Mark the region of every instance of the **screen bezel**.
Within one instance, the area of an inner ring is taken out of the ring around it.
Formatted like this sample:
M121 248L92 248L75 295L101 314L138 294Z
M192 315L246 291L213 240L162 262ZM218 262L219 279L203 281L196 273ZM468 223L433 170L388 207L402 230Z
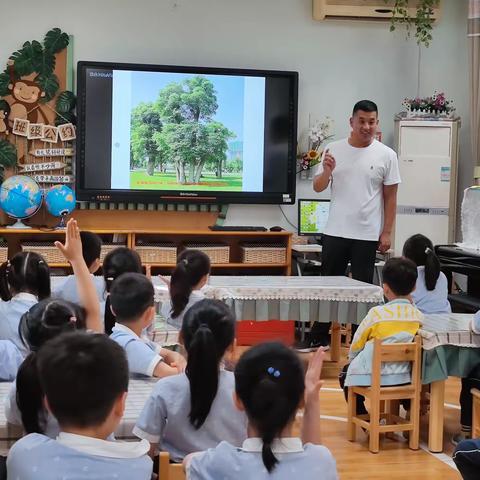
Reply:
M214 203L291 204L295 203L296 183L296 166L298 99L298 72L265 70L203 67L119 63L79 61L77 65L77 109L78 121L77 132L76 173L75 183L77 199L81 201L108 202L157 203ZM90 189L85 188L84 172L85 168L85 114L86 92L85 87L86 71L90 68L125 70L132 70L202 74L287 77L290 81L289 115L290 119L287 176L287 192L203 192L188 190L116 190L110 189L106 190Z
M302 233L301 230L301 210L302 202L310 202L325 203L329 203L332 201L329 199L320 199L316 198L312 199L306 198L301 198L303 199L298 199L298 227L297 232L298 236L318 236L323 235L324 232L314 232Z

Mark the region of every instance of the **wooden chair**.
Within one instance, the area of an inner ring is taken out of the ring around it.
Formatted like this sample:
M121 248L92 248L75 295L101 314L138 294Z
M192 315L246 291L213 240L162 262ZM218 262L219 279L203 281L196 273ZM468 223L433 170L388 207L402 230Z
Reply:
M472 438L480 438L480 390L473 388L475 389L471 389L471 393L473 397L473 411L472 432Z
M171 464L169 454L168 452L159 452L159 470L158 474L159 476L159 480L185 480L186 476L182 464Z
M421 340L417 334L413 343L392 343L382 344L380 340L375 338L372 369L372 385L368 387L353 386L348 388L348 416L347 433L349 441L355 441L357 425L369 431L369 450L373 453L379 453L379 438L382 433L402 431L410 431L409 442L409 447L415 450L419 448L420 403L421 393ZM381 385L381 366L382 362L411 362L411 383L405 385L385 387ZM356 415L356 395L361 395L370 400L370 415ZM399 416L398 411L399 400L409 399L411 403L409 419L404 419ZM382 411L386 408L386 412Z

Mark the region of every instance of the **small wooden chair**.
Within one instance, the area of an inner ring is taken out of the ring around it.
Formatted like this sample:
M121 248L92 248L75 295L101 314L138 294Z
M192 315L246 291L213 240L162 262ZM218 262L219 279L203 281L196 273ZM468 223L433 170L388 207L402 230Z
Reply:
M390 343L382 344L380 340L375 338L372 369L372 383L371 387L349 386L348 391L348 416L347 433L349 441L355 441L357 425L369 431L369 450L373 453L379 453L379 438L381 433L401 431L411 431L409 439L409 447L415 450L419 448L420 407L421 389L421 340L417 334L413 343ZM381 386L381 366L382 362L411 362L411 383L399 386ZM370 415L356 415L356 395L361 395L370 400ZM410 419L403 419L398 414L398 400L411 399ZM382 412L384 403L386 406L386 413Z
M473 388L475 389L471 389L471 393L473 397L473 411L472 432L472 438L477 439L475 438L480 438L480 390Z
M159 480L185 480L186 476L182 464L171 464L170 461L169 453L163 451L159 453L159 470L158 474L159 476Z

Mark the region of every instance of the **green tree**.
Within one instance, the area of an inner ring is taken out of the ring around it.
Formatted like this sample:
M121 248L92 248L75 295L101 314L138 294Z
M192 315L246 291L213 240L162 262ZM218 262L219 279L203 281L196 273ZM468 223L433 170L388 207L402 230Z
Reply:
M160 93L154 108L160 115L163 125L163 130L154 136L159 151L168 153L175 169L177 180L180 184L191 183L199 183L203 167L208 162L216 165L220 163L220 171L226 154L228 138L233 137L233 133L220 123L212 120L218 108L216 94L213 83L209 80L201 76L196 76L187 79L180 83L172 83L166 86Z
M163 168L164 158L158 148L157 142L155 140L155 135L161 132L163 126L160 114L152 103L140 103L132 112L131 129L132 167L145 167L149 176L154 174L155 167Z

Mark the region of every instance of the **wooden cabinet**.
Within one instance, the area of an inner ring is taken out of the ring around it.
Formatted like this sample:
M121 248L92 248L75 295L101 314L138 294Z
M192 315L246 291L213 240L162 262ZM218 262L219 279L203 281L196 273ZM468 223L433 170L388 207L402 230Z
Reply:
M242 275L291 275L291 232L222 232L209 230L207 226L215 223L216 215L212 213L184 212L110 211L84 211L80 210L73 213L82 230L92 231L100 235L105 243L120 242L134 250L137 245L165 243L174 244L179 252L189 243L209 245L221 243L229 247L229 262L212 265L212 273L219 275L231 274ZM61 240L65 234L62 230L42 229L16 229L0 228L0 235L8 244L8 254L10 258L21 249L21 244L27 242L40 242L53 246L54 240ZM280 263L242 263L242 244L252 242L264 245L279 245L285 248L285 260ZM175 264L167 263L143 262L148 274L169 273ZM49 265L55 268L68 268L69 264L56 262Z

